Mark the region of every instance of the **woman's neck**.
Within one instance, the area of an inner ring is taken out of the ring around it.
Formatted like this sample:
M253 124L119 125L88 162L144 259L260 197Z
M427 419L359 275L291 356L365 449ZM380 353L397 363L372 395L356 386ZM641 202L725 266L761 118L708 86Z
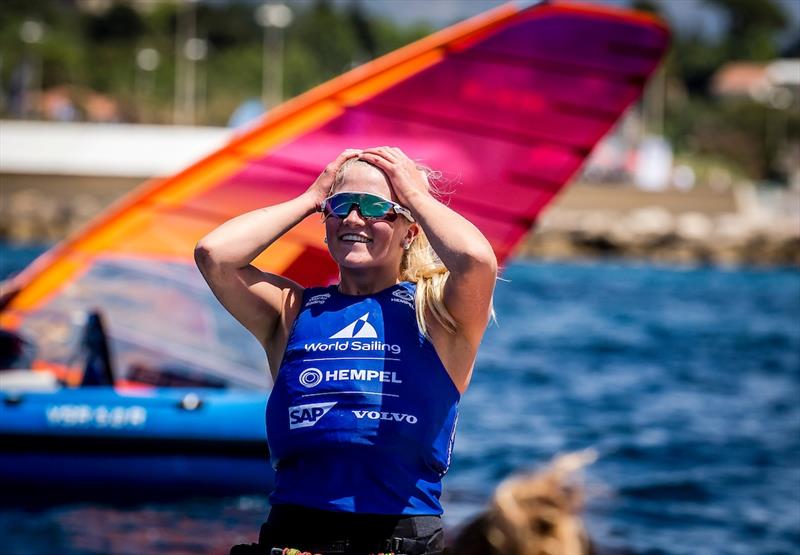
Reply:
M362 269L354 270L346 268L340 268L340 282L338 286L339 291L346 295L367 295L376 293L397 284L399 280L396 272L388 272L384 269Z

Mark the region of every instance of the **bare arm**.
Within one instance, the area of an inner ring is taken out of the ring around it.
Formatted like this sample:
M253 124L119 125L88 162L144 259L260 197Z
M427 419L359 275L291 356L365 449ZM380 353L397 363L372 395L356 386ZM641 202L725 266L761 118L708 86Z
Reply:
M226 309L265 346L273 333L284 303L284 296L289 292L302 292L300 286L283 277L263 272L251 264L256 257L287 231L314 211L311 200L302 195L287 202L243 214L224 223L200 240L195 249L195 259L199 269L217 298Z
M451 209L429 195L409 198L409 207L426 234L433 248L450 273L444 288L444 304L470 342L479 343L491 316L493 291L497 275L497 259L488 241L473 224Z
M329 165L305 193L287 202L245 213L222 224L200 240L195 249L195 257L198 267L215 295L224 307L267 348L279 322L284 306L302 294L302 287L284 277L263 272L252 265L252 261L280 237L314 211L328 194L336 171L345 160L356 155L359 151L346 151Z

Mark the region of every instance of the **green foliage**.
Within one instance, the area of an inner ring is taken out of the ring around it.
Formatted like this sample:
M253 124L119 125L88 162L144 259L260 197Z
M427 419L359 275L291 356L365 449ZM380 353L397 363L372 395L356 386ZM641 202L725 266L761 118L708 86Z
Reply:
M125 4L114 4L107 12L96 15L89 15L84 18L85 35L89 42L95 44L116 43L123 44L135 41L141 36L146 27L136 10Z
M205 121L215 125L225 125L236 107L249 98L258 98L261 94L261 50L243 46L220 49L210 57L206 66L208 108Z
M13 74L26 59L29 66L41 67L41 84L45 89L66 84L80 96L90 90L107 94L132 108L129 113L140 121L168 122L172 120L175 91L175 34L178 27L179 9L187 9L186 5L164 0L137 11L130 2L116 0L106 12L94 13L78 0L3 0L0 22L0 90L7 91ZM292 97L353 67L430 33L432 28L420 26L401 28L389 21L369 18L359 4L352 4L342 11L325 0L318 0L308 9L300 12L294 4L294 21L284 32L284 97ZM208 57L197 64L199 106L198 123L224 125L237 106L246 99L261 96L263 32L255 20L254 11L260 2L235 0L228 2L199 2L195 8L197 36L208 41ZM25 45L20 39L20 27L27 19L43 23L45 31L41 43ZM158 52L160 63L154 71L146 72L136 67L136 55L141 48L153 48Z
M680 37L674 42L670 53L667 62L670 75L678 75L691 95L703 97L707 96L712 75L726 62L730 60L726 52L726 48L722 43L710 44L697 34L686 37Z
M786 27L788 20L786 15L778 4L771 0L705 0L708 4L718 8L724 13L727 21L727 31L724 41L729 59L768 60L775 57L777 53L777 48L775 42L775 34Z
M790 144L800 142L800 116L797 109L778 111L748 98L722 100L712 97L710 88L712 76L728 62L766 62L778 57L777 33L788 24L787 16L775 0L704 0L725 17L726 31L716 40L697 34L683 35L677 31L666 62L667 74L672 85L671 92L667 97L665 133L678 154L720 161L736 174L751 179L780 178L783 171L780 161Z
M122 103L127 115L137 121L170 123L173 119L176 75L175 35L181 11L189 5L168 0L154 0L142 11L126 0L116 0L106 12L97 13L85 9L87 5L79 0L2 0L0 23L0 91L8 92L12 75L26 59L28 67L41 67L40 84L45 88L64 85L81 97L92 91L104 93ZM777 111L746 99L722 103L710 95L709 85L715 72L728 61L767 61L777 56L776 34L789 23L776 0L704 0L725 17L728 28L721 37L713 39L706 35L686 35L677 30L666 64L668 89L664 130L679 155L727 160L730 167L741 175L756 179L774 176L787 143L800 142L800 110ZM366 0L353 0L341 10L327 0L317 0L304 11L289 2L294 11L294 22L284 31L284 98L293 97L343 72L433 32L428 25L403 26L365 13ZM197 34L208 41L208 57L197 64L198 102L197 123L223 125L244 100L261 97L264 30L255 22L254 11L262 0L201 1L195 4ZM44 35L38 43L24 44L19 36L22 23L33 19L44 24ZM154 71L144 71L136 66L137 52L145 47L158 51L160 62ZM678 0L632 0L635 7L664 16L665 2ZM787 52L800 52L800 36Z
M253 4L230 3L218 5L199 4L197 10L197 27L201 34L205 36L213 48L221 51L231 48L239 48L243 45L248 45L252 48L261 42L262 32L253 15ZM170 27L164 30L170 34L174 32L175 21L173 16L170 22Z
M639 11L648 12L662 17L662 13L657 3L653 0L634 0L631 4L631 8Z

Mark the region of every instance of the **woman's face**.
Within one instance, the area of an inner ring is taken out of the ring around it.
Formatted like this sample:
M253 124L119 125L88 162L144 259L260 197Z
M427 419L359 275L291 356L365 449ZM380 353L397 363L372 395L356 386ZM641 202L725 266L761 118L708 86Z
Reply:
M380 220L365 220L354 208L346 218L328 217L325 222L328 247L333 258L341 267L354 268L368 268L389 265L399 269L403 251L403 243L410 224L405 218L399 217L392 222ZM373 193L398 202L384 174L375 167L363 162L353 162L346 167L343 181L331 194L342 192L355 191Z

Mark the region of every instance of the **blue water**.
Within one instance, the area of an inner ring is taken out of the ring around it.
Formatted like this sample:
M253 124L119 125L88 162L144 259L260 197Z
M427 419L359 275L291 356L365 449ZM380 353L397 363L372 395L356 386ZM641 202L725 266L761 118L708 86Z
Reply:
M510 473L542 464L557 453L591 447L599 452L599 460L587 470L588 505L585 516L591 534L603 552L649 554L791 554L800 552L800 274L796 270L694 269L612 262L555 264L516 261L507 269L495 295L498 323L487 332L471 386L463 401L452 467L445 480L446 523L452 527L480 509L497 483ZM0 509L0 553L31 554L225 553L232 543L253 541L268 506L263 496L219 499L195 499L176 503L120 505L77 504L35 509ZM14 271L38 251L1 246L4 272Z

